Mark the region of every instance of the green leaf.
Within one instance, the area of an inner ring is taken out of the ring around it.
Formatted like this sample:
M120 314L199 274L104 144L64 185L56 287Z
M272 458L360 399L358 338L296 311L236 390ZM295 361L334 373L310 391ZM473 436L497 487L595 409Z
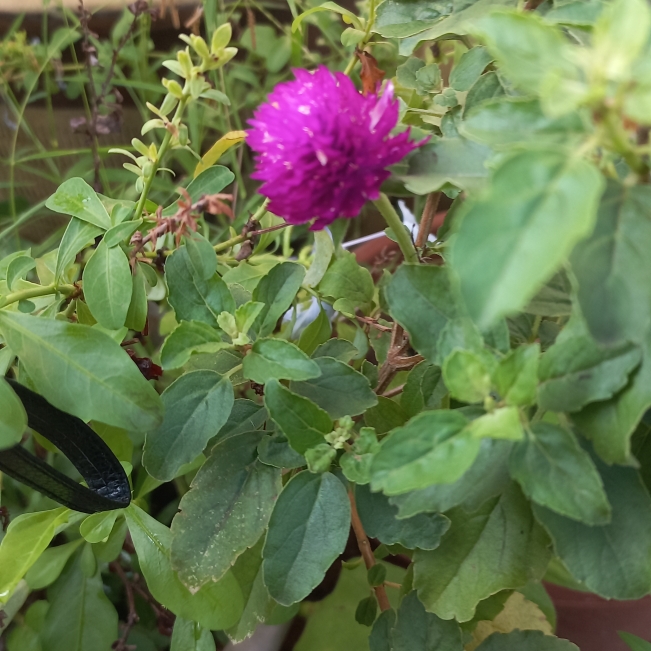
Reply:
M135 221L126 221L111 227L105 234L103 240L108 247L114 247L131 237L136 230L144 223L142 218Z
M290 262L283 262L273 268L259 283L253 291L253 301L261 302L266 306L256 320L255 330L261 338L272 334L280 317L285 313L292 303L298 292L305 276L305 269L300 265Z
M597 65L603 66L603 74L605 79L616 79L627 76L630 72L630 67L642 53L648 41L648 35L651 28L651 12L647 4L642 0L619 0L608 5L599 17L594 27L593 34L594 55L597 60Z
M450 74L450 86L458 91L468 91L479 78L484 70L493 59L489 52L483 47L477 46L464 53L452 70Z
M460 5L461 9L454 12L423 31L401 41L398 52L402 56L407 56L417 47L420 42L443 39L447 37L459 35L463 36L469 34L479 19L497 8L516 4L511 0L479 0L469 5ZM448 8L444 13L450 13Z
M395 624L396 614L394 610L390 609L382 612L375 622L368 640L370 651L392 651L392 642L391 637L392 629Z
M443 410L425 412L413 418L404 426L394 430L382 442L380 450L374 457L371 468L371 488L375 491L381 491L388 495L394 495L426 487L435 484L448 484L457 480L471 466L479 451L481 442L463 431L469 421L458 411Z
M357 263L355 255L350 252L344 252L341 257L335 259L326 272L318 286L319 293L333 302L343 298L353 307L365 311L370 307L375 290L373 280L369 271Z
M364 626L372 626L376 618L378 605L377 600L373 595L360 601L355 612L355 621ZM381 568L386 572L385 568L379 564L372 567L369 573L377 568ZM381 585L383 581L381 581L376 585Z
M522 13L496 11L481 19L473 29L484 41L488 50L495 58L500 70L519 88L528 93L536 94L541 90L546 77L555 74L571 79L576 75L575 67L567 53L568 45L560 30L545 23L542 18L532 12Z
M196 622L177 617L175 621L171 641L170 651L215 651L216 649L214 638L210 631L202 627Z
M632 651L651 651L651 643L632 634L622 631L618 631L619 636L628 646Z
M487 638L477 647L477 651L579 651L577 646L566 640L546 635L542 631L532 630L521 631L515 630L508 633L494 633Z
M0 546L0 604L5 603L20 581L49 545L60 526L66 523L71 514L70 510L62 507L53 510L24 514L15 518L10 524Z
M243 596L237 581L230 570L220 581L208 583L195 593L191 593L182 583L172 568L170 560L170 549L172 535L169 529L154 519L132 503L126 511L127 521L142 572L153 597L177 616L199 623L202 627L212 630L222 630L235 625L241 615L243 607Z
M474 192L484 187L490 173L485 164L494 152L486 146L463 138L443 138L420 148L409 159L409 169L407 174L401 177L408 190L416 194L426 194L440 190L449 183L463 190Z
M238 623L226 632L233 642L239 642L250 636L258 626L259 622L263 621L267 612L272 608L272 602L263 581L262 562L262 548L265 538L261 538L255 546L244 551L238 558L232 568L232 572L239 584L244 597L244 610Z
M521 440L524 436L524 430L519 410L514 407L500 407L471 421L466 430L475 438L480 439L486 438L503 439L516 441Z
M445 359L457 349L464 350L481 354L484 347L483 339L480 332L471 320L467 317L460 317L449 320L446 324L440 334L437 342L436 357L434 361L438 366L443 366Z
M476 511L488 500L503 492L510 482L507 461L513 443L506 441L486 439L481 442L479 454L469 469L453 483L432 485L427 488L391 497L390 502L399 508L398 518L409 518L423 512L428 513L445 512L460 505L468 512Z
M488 501L477 511L470 513L458 507L446 513L452 524L438 548L432 551L416 551L414 555L414 585L426 609L444 619L457 619L460 623L471 620L480 601L501 590L522 587L531 580L540 579L549 562L548 539L544 531L534 518L528 503L517 486L513 485L499 497Z
M292 382L290 386L291 390L311 400L328 413L331 418L339 418L346 415L354 416L362 413L367 409L377 404L377 397L371 388L368 379L363 375L342 361L327 357L319 357L315 361L322 372L319 376L309 380L298 382Z
M265 436L260 442L258 446L258 455L261 462L278 468L289 469L304 467L306 463L305 457L294 450L289 444L287 437L281 431L277 431L270 436Z
M493 381L502 399L509 405L526 406L535 403L538 379L538 369L540 353L539 343L520 346L512 351L500 361L493 375Z
M217 256L215 251L209 241L197 232L191 232L185 236L185 242L188 255L191 264L195 275L202 280L209 280L215 273L217 269Z
M307 380L321 375L321 368L295 345L282 339L264 338L256 341L248 355L244 358L243 365L244 377L258 383L263 384L272 379Z
M146 282L145 272L141 268L145 265L138 264L132 277L132 287L131 300L128 309L124 325L128 328L137 332L142 332L147 324L148 308Z
M216 440L221 440L242 433L260 429L268 418L266 410L255 402L245 399L236 399L227 421L220 430Z
M463 121L460 126L460 133L466 137L497 149L504 149L517 144L528 143L532 141L567 145L570 140L585 136L588 127L577 112L558 117L548 117L543 111L539 101L535 99L509 96L491 99L465 112Z
M0 450L7 448L12 447L20 442L27 428L27 415L22 403L9 384L5 381L3 377L0 377Z
M398 403L391 399L382 396L378 396L378 404L366 411L364 415L364 420L367 426L374 428L378 435L385 434L391 430L405 424L409 420L409 416Z
M608 463L628 464L630 460L630 438L643 414L651 405L651 332L646 335L643 347L643 357L641 366L632 373L626 386L617 394L610 399L589 404L582 411L572 415L572 419L577 425L582 434L593 441L597 453Z
M194 590L211 581L219 580L247 548L254 546L265 530L281 487L280 470L257 461L257 446L265 433L249 432L219 442L213 449L209 458L200 469L192 483L190 491L182 497L179 507L180 511L172 521L172 565L185 585Z
M272 268L280 263L279 259L272 256L268 256L259 261L255 259L255 264L248 261L242 261L237 267L233 267L223 275L224 281L228 284L238 284L242 286L245 291L252 292L262 279Z
M128 258L120 246L109 248L103 240L97 248L84 268L83 277L84 297L93 316L99 324L108 329L115 330L124 326L131 299L133 286Z
M272 514L263 552L264 580L271 596L282 605L290 605L303 599L322 581L326 571L343 550L348 538L350 523L350 503L343 484L331 473L315 474L304 471L293 477L283 489Z
M554 411L577 411L590 402L605 400L610 398L627 384L629 374L640 364L642 353L639 347L630 344L626 344L613 348L601 348L588 336L575 336L556 343L541 357L539 369L538 403L542 409Z
M359 351L349 340L334 338L326 341L318 346L311 356L314 359L321 357L331 357L347 363L359 356Z
M186 247L181 247L168 257L165 266L165 277L169 290L169 301L176 313L177 320L200 321L214 327L218 327L217 318L220 313L225 311L231 313L235 312L235 302L229 291L225 282L216 274L206 280L196 274Z
M74 261L78 253L94 242L95 238L102 234L103 229L80 219L73 217L69 222L63 235L58 249L56 262L55 275L56 281L60 280L65 272Z
M395 37L400 38L423 31L436 22L436 20L450 11L447 4L442 2L433 2L429 0L385 0L377 8L377 19L373 26L373 30L386 37ZM403 31L398 31L400 27Z
M601 479L589 455L583 451L572 433L562 427L550 423L538 422L531 426L529 435L522 441L514 446L509 463L511 474L520 484L525 494L535 502L567 517L592 525L603 525L611 521L611 510ZM568 485L573 488L568 492Z
M332 327L327 314L322 307L317 318L313 321L304 329L300 335L298 343L299 348L309 355L314 353L318 346L328 341L332 333Z
M164 419L160 426L147 434L143 455L143 464L151 476L162 481L169 481L174 478L182 465L191 461L202 452L210 439L215 436L226 422L233 406L234 400L233 388L230 379L208 370L198 370L184 374L170 385L161 396L165 411Z
M393 651L457 651L463 651L462 633L458 624L453 621L446 621L427 611L419 599L415 591L411 591L402 601L397 613L397 620L391 634Z
M431 361L436 357L436 343L440 334L448 321L459 316L459 308L456 302L448 268L430 265L403 265L398 268L385 292L391 314L409 333L411 343L418 352Z
M408 375L399 403L411 418L424 410L431 410L440 408L443 397L447 394L447 390L442 379L441 369L425 361L418 364Z
M595 229L591 236L578 244L573 251L571 259L572 269L578 283L577 298L590 333L601 343L608 345L630 341L641 342L651 323L651 290L646 280L651 273L651 261L642 243L651 242L651 222L647 219L651 205L651 188L644 186L628 187L610 180L600 203Z
M212 195L220 192L228 186L235 178L233 173L226 167L219 165L214 165L202 172L188 184L186 190L190 198L191 203L195 203L204 195ZM163 217L169 217L174 215L180 207L179 201L185 201L184 194L175 202L164 209L162 213Z
M398 508L390 503L388 498L381 493L372 493L368 486L355 486L355 496L360 518L368 537L375 538L386 545L399 544L409 549L434 549L439 545L441 538L449 528L450 522L446 517L437 513L427 514L421 513L411 518L403 519L397 519Z
M329 1L323 3L320 5L307 10L294 19L291 28L293 33L298 30L303 20L308 16L316 12L327 11L333 11L342 15L347 19L345 22L352 24L358 29L362 29L363 27L356 15L350 11L333 2Z
M322 473L328 471L337 454L336 450L332 446L327 443L322 443L307 450L304 455L307 463L308 470L313 473Z
M543 284L564 261L576 242L589 233L593 226L598 199L602 188L602 177L592 165L577 157L568 157L560 151L536 150L517 154L509 158L496 170L489 190L483 197L472 204L463 217L451 247L451 262L460 279L461 292L471 315L482 329L502 316L521 309Z
M19 357L39 393L55 406L86 421L95 420L129 430L144 432L157 426L162 416L162 403L154 388L148 383L123 349L107 335L94 328L60 321L13 313L3 310L0 314L0 329L9 345Z
M320 283L327 271L334 252L334 246L332 237L327 230L322 230L314 232L314 252L312 261L303 281L304 286L310 288L316 287Z
M112 511L102 512L93 514L86 517L80 525L80 533L87 542L94 543L99 543L105 541L109 536L112 530L116 520L121 514L121 510L114 510Z
M25 575L25 579L31 590L40 590L49 586L57 580L72 555L84 541L80 538L71 542L46 549L38 558Z
M308 399L298 395L286 388L276 380L271 380L266 384L264 400L266 408L270 416L286 436L292 448L302 454L308 449L324 442L324 436L333 430L333 424L331 419L325 411Z
M488 353L481 355L468 350L456 349L449 356L443 365L443 377L451 395L462 402L473 403L483 401L489 394L491 386L491 370L487 362Z
M7 268L6 275L6 279L9 290L13 290L15 289L14 285L17 280L24 279L28 272L36 267L36 261L31 256L21 255L11 260Z
M118 635L118 614L106 595L99 569L88 575L84 563L83 551L66 569L59 580L48 592L50 607L46 615L42 638L44 648L53 651L86 651L90 649L101 651L110 651ZM84 552L90 553L89 545Z
M213 353L232 346L222 340L219 331L200 321L182 321L165 340L161 349L161 365L166 370L183 367L194 353Z
M96 193L83 179L76 177L68 180L61 184L55 193L46 202L46 207L55 212L70 215L105 230L111 228L112 224L108 213Z
M590 526L562 516L538 505L533 506L536 516L552 536L555 551L574 578L591 591L607 599L637 599L649 593L651 586L651 499L635 469L619 466L608 466L595 457L594 461L600 473L612 511L612 518L609 524L598 526Z
M421 59L416 57L410 57L406 62L397 67L396 72L396 78L399 84L405 88L416 90L418 86L417 75L418 71L425 66L425 62Z

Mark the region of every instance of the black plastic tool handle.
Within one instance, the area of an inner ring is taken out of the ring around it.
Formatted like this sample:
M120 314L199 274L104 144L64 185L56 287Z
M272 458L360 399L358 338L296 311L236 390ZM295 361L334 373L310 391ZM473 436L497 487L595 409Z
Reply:
M73 464L87 483L87 488L69 478L33 455L19 445L0 451L0 471L38 491L70 509L86 513L92 513L125 508L131 502L131 490L126 473L118 460L103 440L83 421L53 406L41 396L13 380L6 378L24 405L28 418L28 426L40 434L58 448Z

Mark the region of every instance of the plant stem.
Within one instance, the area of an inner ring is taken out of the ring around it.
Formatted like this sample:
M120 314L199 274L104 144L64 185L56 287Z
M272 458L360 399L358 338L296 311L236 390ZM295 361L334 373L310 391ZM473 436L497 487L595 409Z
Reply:
M400 248L402 252L406 263L413 264L419 264L418 256L412 241L401 220L385 193L381 193L379 198L373 202L386 221L387 225L391 228Z
M73 285L62 285L50 284L52 285L40 286L11 293L4 297L0 297L0 309L14 303L32 298L58 293L62 293L66 295L72 294L77 288Z
M156 159L153 163L153 168L151 173L145 181L144 187L137 205L133 219L138 220L143 213L145 204L154 179L160 166L161 161L168 149L172 138L172 131L167 130L157 154ZM178 125L188 100L185 96L179 102L171 124Z
M351 506L351 524L356 537L359 549L368 571L373 566L377 563L371 549L369 540L364 529L358 513L352 487L348 493ZM375 594L381 611L389 610L391 606L387 596L384 584L374 587Z
M423 249L427 243L431 230L432 223L436 214L441 195L441 192L435 192L428 195L421 219L418 232L415 243L416 249Z
M357 48L362 51L370 39L372 29L374 25L376 17L376 0L370 0L369 15L364 37L357 46ZM354 53L351 59L350 59L344 72L345 75L350 76L357 62L358 58L356 53Z
M613 110L607 110L603 117L603 124L607 134L611 141L613 149L622 156L630 168L637 174L642 177L647 177L649 170L648 165L639 157L635 151L635 147L629 139L627 134L623 128L618 116Z

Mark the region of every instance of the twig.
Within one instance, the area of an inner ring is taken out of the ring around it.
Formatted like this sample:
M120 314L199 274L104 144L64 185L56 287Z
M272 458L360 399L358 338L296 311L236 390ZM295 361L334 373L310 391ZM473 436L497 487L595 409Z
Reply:
M426 244L431 231L431 226L437 211L441 195L440 191L428 195L421 219L415 243L416 249L422 249Z
M122 567L118 562L110 562L109 569L119 577L125 589L128 607L128 616L121 636L112 646L113 651L134 651L136 647L127 644L127 640L130 632L134 625L140 620L136 610L134 597L133 588Z
M353 530L355 534L360 552L368 570L376 564L376 561L367 536L358 513L353 491L351 488L348 493L351 506L351 521ZM391 608L384 585L384 584L374 587L375 594L381 611L385 611Z
M368 325L373 328L378 330L382 332L391 332L392 328L388 326L385 326L381 324L375 319L368 317L360 316L356 315L355 318L359 321Z
M383 397L390 398L395 396L398 395L403 392L405 385L406 384L402 384L397 387L394 388L389 390L382 394Z
M376 394L383 395L390 383L398 372L404 370L410 370L424 359L421 355L403 356L409 347L409 338L399 324L394 322L391 340L386 360L380 369L378 383L375 389Z

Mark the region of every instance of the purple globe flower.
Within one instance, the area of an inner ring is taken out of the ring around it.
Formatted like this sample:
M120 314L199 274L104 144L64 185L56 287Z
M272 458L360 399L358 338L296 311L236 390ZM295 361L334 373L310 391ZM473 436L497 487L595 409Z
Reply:
M264 181L259 192L270 199L269 210L282 217L290 224L303 224L315 219L312 230L320 230L339 217L355 217L366 201L378 199L381 183L391 175L386 169L422 143L409 142L409 131L393 137L388 136L398 122L398 103L393 97L393 86L389 83L381 97L359 93L350 79L342 73L333 74L321 65L314 73L295 69L296 80L279 84L269 96L268 102L260 106L249 123L253 128L248 131L247 142L256 153L256 170L252 178Z

